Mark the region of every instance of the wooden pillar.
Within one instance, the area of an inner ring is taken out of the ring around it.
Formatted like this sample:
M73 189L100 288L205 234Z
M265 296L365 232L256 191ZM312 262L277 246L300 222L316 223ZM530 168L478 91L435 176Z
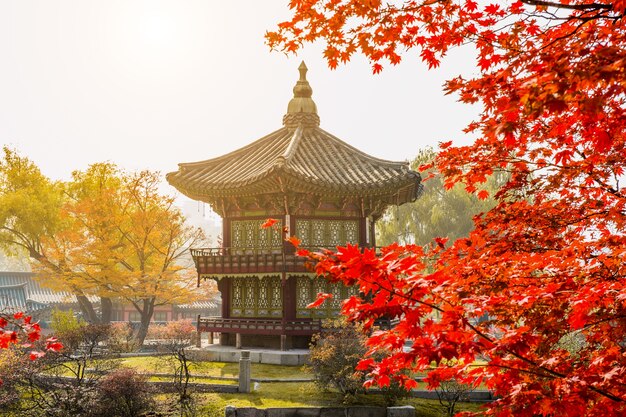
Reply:
M359 220L359 242L358 242L360 247L369 247L370 245L369 238L367 234L366 219L365 217L361 217Z
M209 345L212 345L213 343L214 337L214 333L212 332L208 332L208 341Z
M282 351L286 351L288 350L287 345L287 336L283 334L283 335L280 336L280 350Z
M220 290L222 301L221 310L221 314L222 318L230 318L230 291L231 283L232 279L229 277L225 277L217 281L218 287L219 292Z
M223 226L222 241L223 247L227 248L231 246L231 220L227 218L223 218L222 222Z
M236 333L236 340L235 344L236 349L241 349L242 347L242 335L240 333Z
M282 289L283 291L283 302L284 320L296 320L296 303L297 277L292 276L288 276Z
M196 342L196 347L201 348L201 333L202 335L200 328L200 315L197 315L197 323Z

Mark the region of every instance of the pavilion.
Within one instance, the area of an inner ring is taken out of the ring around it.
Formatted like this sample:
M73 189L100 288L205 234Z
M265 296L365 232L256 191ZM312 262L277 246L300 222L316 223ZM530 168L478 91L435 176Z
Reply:
M321 319L337 315L342 300L354 293L354 289L315 278L303 259L296 256L292 245L284 240L284 233L299 237L302 247L317 248L331 248L351 242L365 248L375 246L375 223L388 206L414 201L421 191L421 176L409 168L408 163L387 161L367 155L320 128L316 105L312 99L312 89L306 78L307 68L303 62L299 67L300 77L293 90L294 95L283 118L283 127L237 150L216 158L198 162L179 164L179 170L166 175L168 182L189 198L208 203L223 219L222 247L191 249L199 279L215 279L222 296L222 317L201 317L198 322L198 332L219 332L221 345L269 347L285 349L307 347L311 335L319 331ZM319 309L306 309L307 305L315 299L318 292L332 293L334 298ZM277 219L275 227L264 229L260 226L269 218Z

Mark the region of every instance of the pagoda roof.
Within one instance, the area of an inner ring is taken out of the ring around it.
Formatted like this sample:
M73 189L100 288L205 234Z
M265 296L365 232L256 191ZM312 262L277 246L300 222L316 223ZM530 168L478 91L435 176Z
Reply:
M407 162L394 162L373 157L355 148L320 128L316 105L311 98L312 91L306 79L306 67L303 62L300 67L300 79L294 88L294 97L289 104L287 113L283 119L284 126L244 147L219 157L203 161L179 164L179 171L167 174L167 181L184 194L194 199L203 200L219 197L255 195L293 191L352 196L403 194L396 199L398 204L415 199L420 189L420 175L410 169Z

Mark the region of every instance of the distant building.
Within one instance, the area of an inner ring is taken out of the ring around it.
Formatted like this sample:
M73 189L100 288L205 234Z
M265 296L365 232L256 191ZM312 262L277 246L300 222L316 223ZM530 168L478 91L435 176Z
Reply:
M11 313L22 311L32 313L52 308L55 306L61 306L69 308L76 303L76 298L67 293L57 292L43 288L33 278L33 274L29 272L0 272L0 311Z
M0 271L0 312L9 313L21 311L33 316L45 325L52 309L80 311L75 296L68 292L59 292L44 287L34 278L34 274L30 272L14 272ZM189 304L179 305L168 305L156 306L152 322L164 322L182 319L191 319L196 322L198 315L219 315L220 307L219 297L217 299L198 301ZM112 321L135 322L140 321L139 313L131 305L120 303L114 300L112 314ZM99 297L90 297L92 302L99 308Z

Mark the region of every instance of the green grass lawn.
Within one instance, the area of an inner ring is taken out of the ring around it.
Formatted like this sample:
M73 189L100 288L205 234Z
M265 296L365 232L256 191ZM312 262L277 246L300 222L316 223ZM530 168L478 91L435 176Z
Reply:
M282 379L289 378L299 379L304 378L312 378L311 374L306 372L300 367L273 365L267 364L251 363L251 378L258 378ZM195 362L191 364L191 374L206 376L236 378L239 373L239 363L209 362ZM134 368L140 372L149 373L162 373L171 372L167 368L166 357L132 357L119 360L121 365Z
M312 382L263 382L253 384L255 389L249 394L203 393L195 394L199 415L214 417L223 417L225 406L269 408L276 407L325 407L351 405L367 405L384 406L384 401L381 395L366 394L353 398L350 404L344 404L339 393L322 391ZM312 378L312 374L308 373L301 367L286 366L252 363L251 378L283 379L294 378ZM239 370L239 363L203 362L197 362L193 364L192 373L198 375L220 377L237 377ZM148 373L161 373L168 372L164 365L163 359L156 357L135 357L123 359L121 364ZM436 400L427 400L415 398L408 398L399 401L399 405L413 405L416 409L417 417L440 417L442 408L440 403ZM457 406L458 411L478 411L481 405L473 403L462 403ZM172 403L173 399L171 395L162 394L158 397L166 403ZM222 383L228 383L228 381L215 381L203 379L197 379L193 382ZM175 415L173 410L171 416Z

